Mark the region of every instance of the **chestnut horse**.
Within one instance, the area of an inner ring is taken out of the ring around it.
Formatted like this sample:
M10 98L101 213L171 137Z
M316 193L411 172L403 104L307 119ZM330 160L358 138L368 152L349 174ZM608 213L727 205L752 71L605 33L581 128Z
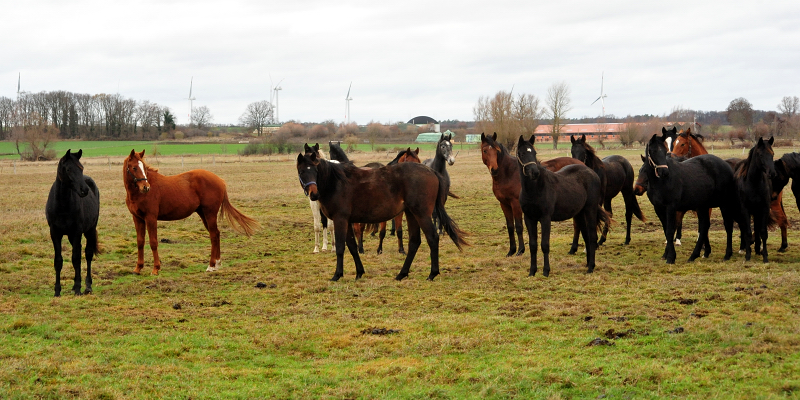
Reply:
M127 194L126 201L127 206L132 215L137 235L138 260L134 273L139 274L144 264L143 250L145 232L149 232L149 241L154 260L152 273L158 275L161 265L158 253L157 220L170 221L184 219L196 211L209 233L212 247L209 265L206 271L216 271L220 264L220 232L217 225L218 215L220 219L227 219L229 224L238 232L249 236L260 226L255 220L243 214L229 203L225 181L207 170L193 170L177 175L169 176L161 175L158 170L147 165L144 160L145 151L137 153L133 150L124 161L122 175Z
M491 137L481 133L481 153L482 161L488 168L492 177L492 189L495 196L500 203L506 222L509 238L510 247L507 256L522 255L525 251L523 235L522 212L519 202L521 187L519 176L519 164L517 160L497 139L496 132ZM540 163L547 169L554 172L559 170L565 166L575 164L581 164L581 162L569 157L559 157ZM518 252L514 236L515 230L519 241L519 248Z
M585 134L578 139L570 137L572 145L571 151L572 157L581 161L587 166L596 172L600 178L603 186L603 208L613 217L611 202L615 196L621 193L624 199L626 215L626 236L624 244L628 245L631 240L631 223L633 214L643 222L647 222L633 192L634 172L630 163L623 156L611 155L601 160L596 154L595 150L586 141ZM597 245L602 245L606 240L608 228L607 224ZM577 232L574 233L573 248L577 248Z
M427 280L433 280L439 273L439 230L444 230L459 249L467 244L463 239L464 234L445 211L444 203L447 193L442 177L423 165L407 162L375 169L363 169L350 164L334 163L319 159L313 153L308 155L298 154L296 167L301 186L310 199L319 201L324 213L335 222L337 264L332 280L336 281L343 276L343 258L346 245L354 260L356 268L356 280L364 274L352 227L353 223L377 223L388 220L405 211L409 233L409 250L402 268L396 279L401 280L408 276L411 264L421 243L420 230L425 234L431 255L431 270Z

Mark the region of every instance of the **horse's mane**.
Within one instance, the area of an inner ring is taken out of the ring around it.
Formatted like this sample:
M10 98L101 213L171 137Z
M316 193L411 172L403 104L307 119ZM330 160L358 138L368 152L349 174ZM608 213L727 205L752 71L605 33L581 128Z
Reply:
M149 171L155 172L159 172L159 170L157 167L153 167L148 164L145 160L143 156L140 160L145 168ZM132 158L129 156L126 158L126 162Z
M341 163L349 163L351 162L341 147L330 142L330 159L338 161Z
M338 163L325 160L320 160L319 165L324 167L320 169L318 166L318 180L322 181L327 186L335 187L340 182L345 181L350 174L349 172L356 167L350 163Z
M405 154L407 150L403 150L399 151L395 158L387 164L387 166L390 165L398 164L400 158Z
M754 151L756 147L750 148L747 158L738 163L737 168L734 174L735 179L741 178L746 179L748 170L751 163Z
M328 159L324 151L321 148L317 150L317 154L320 159L326 160Z
M800 153L788 153L783 155L780 159L784 163L788 170L791 176L793 171L797 171L799 173L798 169L800 169Z
M597 168L604 168L604 165L601 159L597 156L596 151L588 142L583 142L583 144L585 148L590 156L592 160L592 164ZM590 157L587 157L587 161L588 159Z

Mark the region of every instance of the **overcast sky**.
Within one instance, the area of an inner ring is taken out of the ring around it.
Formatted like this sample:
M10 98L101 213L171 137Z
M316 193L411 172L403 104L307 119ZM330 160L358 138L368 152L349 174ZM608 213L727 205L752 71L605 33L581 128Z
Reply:
M163 1L141 2L112 1L4 1L0 38L0 96L15 98L19 73L23 92L63 90L91 94L119 92L124 97L154 102L171 108L181 124L187 122L189 82L194 77L194 106L208 106L216 123L236 123L249 103L270 98L271 81L280 82L279 118L311 122L345 119L345 95L352 80L351 120L364 124L372 120L389 123L424 115L439 119L473 120L472 108L480 96L490 96L501 90L533 94L544 100L548 86L562 81L570 85L573 108L568 117L600 116L600 103L589 106L600 94L601 73L605 75L606 113L618 116L668 113L677 106L699 110L724 110L732 99L745 96L756 109L774 110L783 96L800 96L800 1L661 2L649 1L340 1Z

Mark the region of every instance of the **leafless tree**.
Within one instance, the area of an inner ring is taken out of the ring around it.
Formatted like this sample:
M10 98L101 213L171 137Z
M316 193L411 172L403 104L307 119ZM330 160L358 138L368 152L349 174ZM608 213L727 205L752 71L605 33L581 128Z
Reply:
M375 122L370 122L367 126L366 131L367 137L370 143L373 152L375 144L379 138L384 138L388 135L389 129L381 123Z
M619 139L621 144L626 147L630 146L634 143L638 141L641 136L641 124L634 122L629 119L622 126L619 133Z
M274 123L273 105L266 100L250 103L243 114L239 117L239 122L243 125L258 131L259 136L263 136L263 128L268 125Z
M784 96L778 106L778 111L784 114L785 118L790 118L794 116L800 109L800 99L796 96Z
M36 114L28 114L13 127L11 134L12 138L15 142L18 153L23 160L36 161L43 161L50 160L55 158L55 151L48 147L57 139L58 131L57 127Z
M192 109L192 121L199 129L203 129L208 127L213 120L213 117L208 107L206 106L201 106Z
M553 139L553 148L557 150L558 140L565 124L564 121L567 113L572 109L570 96L571 90L566 82L554 83L548 90L546 99L547 107L547 112L549 117L553 122L551 135Z
M517 125L517 129L519 134L523 135L527 138L532 137L543 115L543 110L537 97L531 94L519 94L513 105L513 116Z
M15 103L12 99L5 97L0 97L0 140L4 140L10 135L13 119Z
M538 125L543 113L539 99L533 94L519 94L515 97L509 92L499 91L492 97L480 97L477 103L473 108L473 113L476 121L475 132L497 133L499 141L511 149L515 145L520 134L532 136Z

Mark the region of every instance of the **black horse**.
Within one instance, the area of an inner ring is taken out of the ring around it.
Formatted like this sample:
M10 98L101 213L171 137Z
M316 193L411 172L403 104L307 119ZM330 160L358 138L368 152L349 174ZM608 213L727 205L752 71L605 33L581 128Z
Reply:
M572 218L583 237L587 252L587 273L593 272L595 265L595 253L597 246L597 231L601 222L609 223L608 216L600 206L602 191L600 179L596 173L584 165L580 164L569 165L554 173L539 164L534 146L534 136L527 142L521 135L517 147L517 159L520 165L521 190L519 199L529 236L531 259L529 276L533 276L537 271L537 223L541 222L542 230L542 239L541 246L544 260L543 275L548 277L550 270L549 258L551 221L562 221Z
M750 232L750 216L753 220L754 236L756 244L756 251L761 253L764 263L768 262L767 244L768 232L768 227L774 225L775 221L771 212L772 182L772 178L776 176L775 166L773 161L774 153L772 146L775 139L771 137L768 141L764 141L761 137L750 151L747 158L738 164L734 175L747 226L747 231ZM761 243L763 243L763 248L759 249ZM745 251L749 254L749 248Z
M343 264L344 246L348 247L356 266L356 280L365 273L359 256L352 226L353 223L379 223L390 219L405 211L408 226L409 236L408 254L401 270L395 279L400 280L408 276L411 264L421 243L420 229L424 233L431 252L431 271L428 279L433 280L439 273L439 236L437 227L447 233L459 249L467 243L463 240L464 234L445 211L444 203L447 193L442 177L423 165L407 162L375 169L362 169L349 164L337 164L319 159L313 154L299 154L297 158L297 172L302 187L311 200L318 200L324 213L335 222L337 265L332 280L336 281L343 276Z
M643 222L646 222L633 190L634 178L634 172L630 163L624 157L617 155L608 156L601 160L596 154L595 150L587 143L585 135L581 135L580 139L575 139L571 136L572 147L571 151L572 157L578 159L598 174L603 185L603 206L609 216L613 217L611 202L621 192L625 203L626 219L626 238L624 244L628 245L631 240L631 223L633 214ZM607 224L597 245L602 245L606 240L608 229ZM577 231L573 240L573 248L577 248Z
M75 274L72 289L75 295L81 295L81 259L82 235L87 239L85 253L87 268L84 294L92 293L91 263L95 254L100 253L97 235L97 226L99 215L99 191L94 181L90 177L83 174L84 167L79 160L82 155L82 149L75 153L68 150L64 156L59 160L56 179L51 188L46 205L46 216L50 229L50 234L54 249L55 287L55 297L60 296L61 290L60 276L63 264L62 251L62 238L66 234L72 247L72 262Z
M455 162L455 157L452 152L452 135L445 136L443 133L437 143L436 152L434 158L425 160L421 162L443 176L445 180L448 190L448 194L450 197L459 198L450 192L450 178L446 168L448 164L452 166Z
M742 237L746 240L745 230L746 224L742 214L732 168L725 161L713 155L703 155L679 162L668 156L665 144L667 130L662 127L662 136L653 135L646 146L644 171L647 177L647 195L661 221L667 243L662 257L671 265L675 262L676 254L674 244L676 212L693 210L697 213L699 237L689 261L696 260L705 244L704 258L710 254L711 248L708 239L710 220L708 209L719 207L722 213L724 226L727 234L727 244L724 259L729 260L732 254L731 239L734 221L739 224ZM746 257L749 259L749 243Z

